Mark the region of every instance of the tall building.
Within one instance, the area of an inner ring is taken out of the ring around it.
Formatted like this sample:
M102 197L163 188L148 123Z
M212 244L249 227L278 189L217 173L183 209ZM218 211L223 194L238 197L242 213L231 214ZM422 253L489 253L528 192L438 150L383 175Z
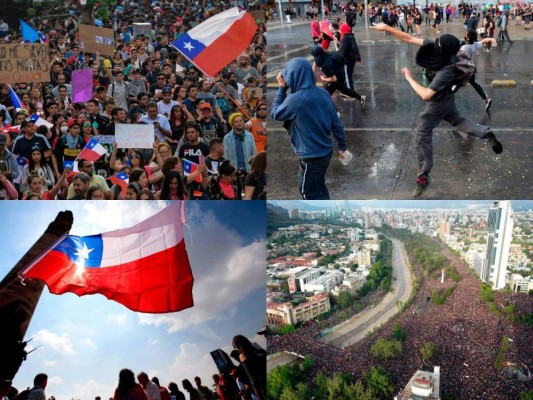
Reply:
M513 225L511 202L509 200L496 202L490 207L487 225L488 227L487 239L486 258L481 277L484 282L492 282L493 289L500 289L505 288L508 259L512 237Z
M295 209L289 210L289 218L294 219L299 219L300 217L299 209L297 208L293 208Z

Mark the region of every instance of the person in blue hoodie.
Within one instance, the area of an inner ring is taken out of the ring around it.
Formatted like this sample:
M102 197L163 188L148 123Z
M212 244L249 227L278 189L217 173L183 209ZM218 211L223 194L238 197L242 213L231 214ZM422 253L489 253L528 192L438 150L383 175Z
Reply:
M347 143L342 124L329 94L325 89L317 87L315 77L310 64L305 58L295 58L290 61L282 71L276 77L279 87L273 102L271 112L272 119L285 122L289 130L293 149L300 159L300 168L298 178L299 191L303 199L330 199L329 193L325 181L326 172L333 154L333 145L331 133L333 133L338 144L339 152L339 157L344 158L347 147ZM292 94L287 95L288 88Z

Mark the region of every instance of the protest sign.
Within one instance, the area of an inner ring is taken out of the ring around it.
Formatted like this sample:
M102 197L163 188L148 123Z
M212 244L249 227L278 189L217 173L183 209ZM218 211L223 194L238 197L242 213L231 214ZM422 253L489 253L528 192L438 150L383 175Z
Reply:
M147 148L151 149L155 140L154 133L154 126L150 124L117 124L115 127L115 139L119 148Z
M113 56L115 48L114 33L113 29L95 27L95 26L81 24L79 27L80 52L98 53L109 56Z
M50 82L50 74L48 54L49 48L48 44L30 44L22 43L20 44L0 44L0 83L6 83L29 82Z
M89 100L93 98L93 84L92 69L88 69L74 70L72 73L72 99L73 103L84 102Z

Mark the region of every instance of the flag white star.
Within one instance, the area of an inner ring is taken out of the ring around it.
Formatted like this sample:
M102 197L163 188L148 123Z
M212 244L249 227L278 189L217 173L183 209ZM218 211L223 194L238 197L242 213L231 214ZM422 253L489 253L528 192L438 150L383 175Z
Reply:
M191 42L186 42L185 41L184 46L187 50L191 51L194 47Z
M89 249L84 241L83 246L83 248L78 248L76 253L75 253L78 257L79 260L86 260L89 258L89 254L95 249Z

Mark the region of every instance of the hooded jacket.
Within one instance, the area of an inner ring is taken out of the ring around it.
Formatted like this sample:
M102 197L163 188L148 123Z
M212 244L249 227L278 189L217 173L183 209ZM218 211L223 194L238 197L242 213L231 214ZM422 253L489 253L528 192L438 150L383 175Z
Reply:
M11 181L17 178L19 174L18 165L16 159L16 158L13 153L6 149L5 150L5 166L7 171L12 171L11 180L10 178Z
M356 62L361 61L361 58L358 46L356 42L354 34L350 32L351 33L345 33L342 35L338 52L343 56L345 62Z
M272 119L279 121L290 121L290 130L291 142L294 152L301 158L316 158L328 156L334 150L331 138L332 131L335 136L340 151L346 150L347 145L343 127L330 96L325 89L317 87L315 77L310 64L305 58L295 58L290 61L282 71L282 75L287 83L287 87L279 87L273 102L271 112ZM287 97L287 91L290 87L291 94Z

